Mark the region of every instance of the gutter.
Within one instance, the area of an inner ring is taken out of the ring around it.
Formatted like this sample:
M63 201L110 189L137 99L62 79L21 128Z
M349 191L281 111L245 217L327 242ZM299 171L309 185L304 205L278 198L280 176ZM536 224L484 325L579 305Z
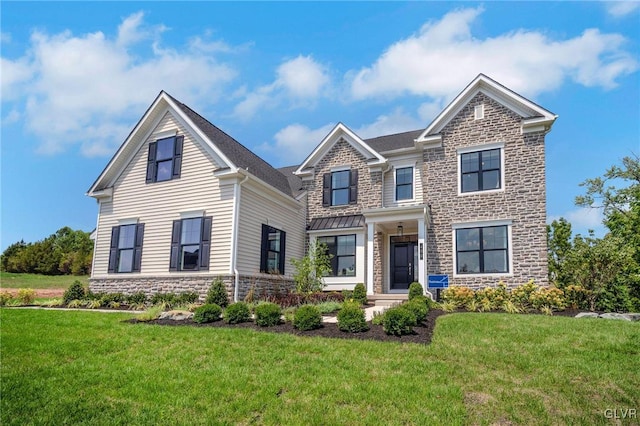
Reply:
M234 274L234 302L238 302L239 288L239 273L236 262L237 258L237 248L239 213L241 194L240 187L249 179L249 175L244 172L244 170L238 169L237 171L245 176L243 180L235 184L234 189L234 202L232 242L232 248L231 269Z

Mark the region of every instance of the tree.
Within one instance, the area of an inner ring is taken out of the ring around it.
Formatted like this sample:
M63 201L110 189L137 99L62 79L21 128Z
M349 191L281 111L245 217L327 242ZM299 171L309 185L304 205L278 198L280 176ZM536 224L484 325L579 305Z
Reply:
M323 277L327 275L331 272L331 263L330 265L331 256L328 252L326 245L316 240L315 243L309 245L308 253L301 259L290 259L295 269L293 277L296 284L297 291L300 293L310 293L316 291L321 291L324 287Z
M571 237L572 233L571 224L562 217L558 220L554 220L551 225L547 225L548 268L550 281L555 283L558 287L563 288L571 283L565 265L566 260L572 249Z

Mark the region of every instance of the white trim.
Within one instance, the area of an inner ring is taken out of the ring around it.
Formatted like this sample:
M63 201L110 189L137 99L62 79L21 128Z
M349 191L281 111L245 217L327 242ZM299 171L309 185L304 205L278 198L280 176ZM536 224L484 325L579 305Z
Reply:
M456 149L457 155L456 154L457 168L457 188L458 196L464 196L495 193L504 192L506 187L505 176L505 142L494 142L496 143L483 144L460 148ZM488 190L481 190L466 192L462 192L462 183L461 176L462 178L461 165L461 155L468 153L492 150L494 149L500 149L500 188Z
M370 223L367 227L367 252L366 256L367 258L366 273L367 295L374 295L374 251L375 229L375 225Z
M183 219L197 218L204 217L205 215L205 210L194 210L190 211L180 212L180 218Z
M151 134L150 137L156 140L165 139L165 138L174 137L178 134L178 129L172 129L174 130L169 130Z
M365 250L367 243L367 239L365 230L359 227L357 231L342 229L327 230L328 232L309 234L310 244L314 244L318 237L331 236L338 236L355 235L355 276L328 276L323 278L325 286L325 290L338 290L352 288L343 286L359 283L365 283L365 272L367 267L366 263L367 257L365 254Z
M484 103L477 105L474 108L474 120L477 120L484 119Z
M124 219L119 219L117 222L119 227L120 226L131 225L138 224L139 220L139 218L126 218Z
M456 152L459 154L469 153L471 152L482 151L500 148L504 150L505 143L502 141L498 142L483 144L474 145L466 147L457 148Z
M337 166L331 167L330 171L331 173L336 172L345 171L349 171L351 170L351 166L349 165L345 165L343 166Z
M337 233L345 232L349 234L357 233L359 232L363 232L364 227L352 227L348 228L337 228L331 229L311 230L307 230L307 234L318 236L325 236L338 235Z
M452 247L453 267L452 276L455 278L470 278L493 277L509 277L513 276L513 254L512 231L513 219L499 219L497 220L484 220L468 222L452 223ZM507 250L508 262L507 266L508 272L504 273L487 273L465 274L457 274L457 254L456 231L460 229L493 227L494 226L507 226L507 242L508 246Z

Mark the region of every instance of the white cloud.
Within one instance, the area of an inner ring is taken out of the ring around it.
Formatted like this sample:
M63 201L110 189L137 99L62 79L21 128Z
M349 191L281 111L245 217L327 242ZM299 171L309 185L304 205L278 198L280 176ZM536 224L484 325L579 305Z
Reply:
M354 98L361 99L379 96L396 96L408 93L416 95L450 99L479 73L484 73L523 95L531 96L558 88L567 78L587 86L615 87L617 79L638 69L638 63L632 54L624 50L625 38L618 34L605 34L596 29L587 29L579 36L565 40L555 40L541 32L521 29L491 38L480 39L472 34L472 26L482 12L482 8L456 10L447 14L441 20L426 23L417 33L390 46L372 65L357 72L347 73L347 79L351 81L351 93Z
M626 1L616 1L606 2L606 8L608 13L613 16L617 18L624 17L632 13L636 10L640 8L640 3L636 0L628 0Z
M587 235L588 230L594 230L597 237L598 236L602 236L607 231L603 223L603 215L602 208L590 207L582 207L563 213L565 214L559 216L553 215L548 216L547 222L550 223L563 217L572 224L572 230L574 234L578 234Z
M315 129L310 129L309 127L299 124L295 124L289 125L277 132L274 137L274 143L266 143L258 147L258 151L267 152L275 152L286 153L286 154L277 158L286 158L288 164L279 164L283 166L295 164L300 164L335 126L335 124L330 123Z
M6 116L2 118L2 125L9 125L15 123L19 121L21 117L21 115L19 111L15 109L12 109Z
M389 114L379 115L373 123L365 124L354 130L357 135L364 139L385 135L394 134L426 127L424 122L404 112L403 108L397 108Z
M118 29L118 36L111 40L101 32L74 35L69 31L51 35L37 31L32 34L29 51L22 57L15 60L2 58L2 98L23 99L26 128L37 136L41 142L38 152L49 154L65 151L71 146L80 145L84 155L108 155L122 142L133 124L132 117L138 117L162 89L188 103L210 103L220 96L226 85L235 75L234 69L203 51L162 48L160 36L167 29L161 25L149 27L144 24L142 13L136 13L124 19Z

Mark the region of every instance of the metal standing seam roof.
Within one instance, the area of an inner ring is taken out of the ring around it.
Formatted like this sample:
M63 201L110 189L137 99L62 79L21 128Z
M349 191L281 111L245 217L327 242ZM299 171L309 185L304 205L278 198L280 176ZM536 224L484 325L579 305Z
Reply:
M365 220L363 215L352 215L348 216L325 217L313 219L306 229L310 231L317 230L344 229L349 228L356 228L364 226Z

